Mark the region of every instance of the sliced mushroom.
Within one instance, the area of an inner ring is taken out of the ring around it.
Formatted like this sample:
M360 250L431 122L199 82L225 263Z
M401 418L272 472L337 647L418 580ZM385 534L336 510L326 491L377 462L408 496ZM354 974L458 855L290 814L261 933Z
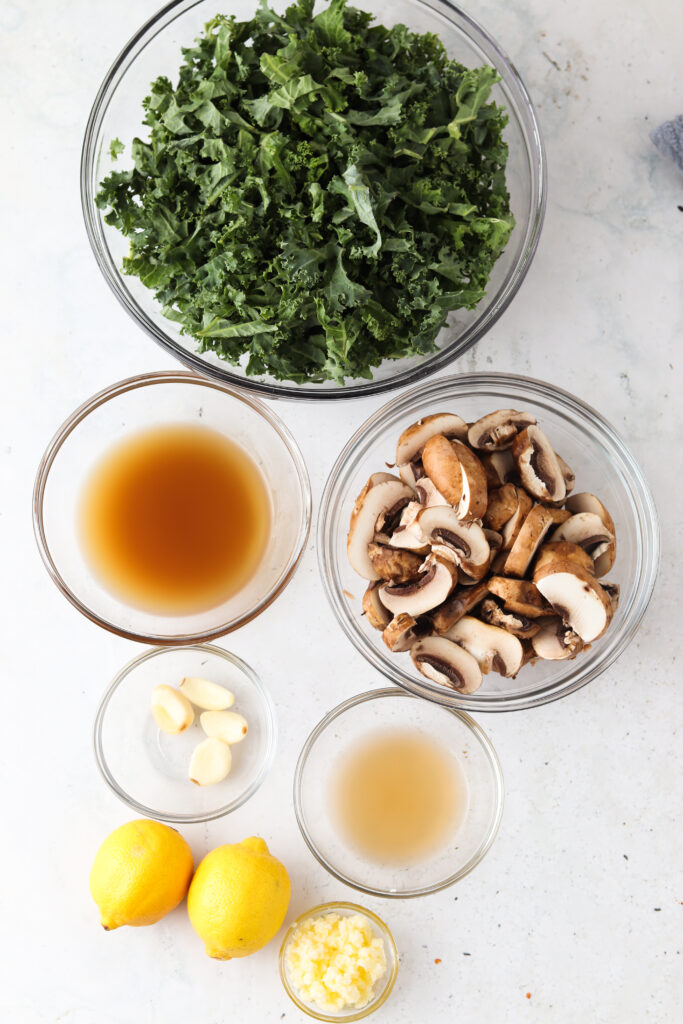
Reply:
M404 495L399 498L388 508L379 513L375 526L375 534L386 537L390 537L403 520L404 510L409 506L414 506L418 503L413 500L412 492L410 496Z
M523 577L537 552L553 522L551 513L544 505L536 504L529 512L524 520L521 528L511 548L504 567L504 575Z
M594 562L599 558L604 571L609 571L613 563L615 552L615 535L608 530L600 516L593 512L581 512L573 515L556 529L551 536L551 541L565 541L579 545L590 555ZM595 575L601 575L594 566Z
M507 449L502 451L482 452L479 457L485 472L489 488L496 488L512 480L516 473L516 468L511 450Z
M563 508L550 506L546 506L552 518L553 523L557 525L561 524L570 518L571 514L568 510Z
M425 475L416 482L415 489L418 496L419 502L422 507L443 506L449 505L445 498L437 488L429 477Z
M495 530L484 528L484 534L489 544L492 556L496 554L501 550L503 541L502 535Z
M597 547L591 552L595 565L595 575L600 577L606 574L613 564L616 556L616 532L613 520L606 508L598 498L589 492L581 492L568 499L565 508L573 514L588 513L594 513L600 518L605 528L612 536L612 541Z
M489 590L503 601L506 610L520 614L529 618L536 618L550 613L552 608L532 582L496 576L487 581Z
M418 480L416 463L420 461L423 450L428 440L433 436L438 434L448 438L454 437L465 440L467 436L467 425L463 419L454 413L439 413L422 418L404 430L398 439L396 453L396 465L402 478L413 487Z
M505 677L514 677L521 667L523 659L523 650L521 642L517 637L501 628L485 623L474 617L464 616L446 634L447 638L459 644L476 659L483 674L488 674L492 669Z
M429 553L429 543L422 533L416 518L424 507L417 502L412 502L404 508L399 524L386 542L393 547L413 551L425 555Z
M605 582L601 584L603 589L608 595L612 608L613 614L617 611L620 595L620 585L612 583Z
M416 641L432 633L432 622L426 617L416 619L412 616L402 613L393 618L384 629L382 636L384 641L392 652L403 652L409 650Z
M423 535L431 545L434 552L451 560L458 566L473 580L479 580L486 572L489 565L491 554L489 545L483 530L477 523L463 523L453 508L436 506L422 511L418 514L417 523Z
M583 548L575 544L563 541L558 542L549 542L543 545L537 558L534 569L534 578L539 571L553 562L568 560L576 563L587 572L593 574L593 563L592 559Z
M508 483L489 492L488 503L483 519L484 525L494 530L498 531L510 520L517 510L519 503L518 490L513 484Z
M566 493L566 485L560 464L549 440L538 426L529 426L520 433L515 440L512 451L522 484L529 494L541 501L562 501Z
M478 614L483 621L506 630L521 639L527 639L533 637L541 628L541 623L518 613L506 612L493 598L487 598L479 605Z
M444 633L460 619L474 609L489 593L487 581L481 581L474 586L468 587L460 587L451 594L445 602L432 613L431 617L435 631L439 634Z
M454 507L458 506L463 495L463 475L460 460L450 440L442 435L436 435L428 440L422 454L423 467L427 476L431 479L435 486L444 496L449 504Z
M378 630L384 630L391 620L391 615L381 602L379 595L379 591L380 581L375 581L368 586L363 596L362 603L363 612L369 624L374 628Z
M486 451L493 451L511 448L519 432L530 425L535 425L537 421L531 414L510 409L502 409L482 417L470 426L468 432L468 441L473 448L482 449Z
M374 570L378 573L381 579L402 582L413 579L418 574L423 561L420 555L407 550L403 550L372 542L368 547L368 554Z
M465 694L473 693L481 686L482 674L476 659L460 646L444 637L426 637L412 646L410 654L416 668L430 680Z
M613 612L609 596L591 574L571 560L552 562L536 572L534 578L537 589L552 606L554 610L570 628L579 635L584 643L589 643L602 635L611 621Z
M455 439L450 442L459 460L462 477L462 493L457 509L458 517L465 522L481 519L486 511L488 491L485 472L479 460L468 446Z
M560 617L554 617L551 621L544 625L540 630L531 640L534 651L537 656L545 660L572 660L583 648L583 642L580 636L565 624Z
M575 474L571 467L564 461L560 455L556 452L555 454L562 473L565 485L565 496L570 494L575 485Z
M503 539L502 551L506 552L512 549L525 520L531 510L533 503L532 498L520 487L516 487L517 505L516 511L513 514L501 528L501 535Z
M452 591L457 578L454 568L431 553L424 562L420 573L415 579L401 583L387 583L381 587L379 593L382 603L395 615L405 613L416 618L443 603Z
M368 553L368 545L374 540L376 524L379 516L405 497L410 501L414 496L412 490L400 480L383 481L363 490L357 500L352 513L347 541L347 554L352 568L361 576L369 580L374 580L379 578L370 560Z

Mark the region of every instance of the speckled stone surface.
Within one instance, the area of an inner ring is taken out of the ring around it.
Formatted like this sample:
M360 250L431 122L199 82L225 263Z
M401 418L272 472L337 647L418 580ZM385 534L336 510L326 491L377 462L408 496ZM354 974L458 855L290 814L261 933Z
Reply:
M682 112L683 19L673 0L482 1L470 10L511 54L537 105L549 157L550 201L538 255L518 298L491 332L456 368L518 371L560 384L595 406L625 435L649 478L661 515L664 551L659 586L642 626L626 654L600 679L563 702L512 716L480 717L504 764L508 800L499 839L480 867L459 885L429 899L399 903L367 900L390 924L401 952L400 975L391 1001L376 1015L377 1024L512 1024L534 1020L550 1024L667 1024L680 1019L683 998L681 832L683 679L681 669L681 420L683 176L650 142L650 129ZM30 506L34 469L54 427L84 398L119 377L174 365L133 325L111 296L91 256L81 219L78 182L81 137L90 104L113 55L157 6L157 0L119 0L116 4L0 0L0 116L2 120L3 356L0 449L0 529L3 627L0 767L2 784L0 1019L19 1024L170 1024L302 1020L279 985L276 942L248 961L219 964L206 958L182 908L153 928L102 932L86 881L96 846L113 827L133 816L106 788L95 767L91 743L92 720L104 686L137 647L95 629L62 599L40 564L31 535ZM298 833L290 800L292 769L303 739L320 716L340 699L380 682L342 636L323 598L312 541L296 578L280 601L226 644L255 666L276 697L281 736L275 769L257 796L229 819L185 830L197 857L221 842L260 832L290 869L294 893L289 917L322 900L354 897L314 862ZM282 403L277 409L296 435L309 465L316 501L337 450L379 402L370 400L322 408ZM291 628L306 617L305 636Z

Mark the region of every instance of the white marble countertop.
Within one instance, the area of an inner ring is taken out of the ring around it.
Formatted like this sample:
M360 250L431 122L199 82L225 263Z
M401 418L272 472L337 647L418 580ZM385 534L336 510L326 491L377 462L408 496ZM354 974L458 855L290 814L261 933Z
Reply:
M597 407L624 434L647 473L662 518L663 564L654 600L630 649L600 679L564 701L530 712L479 718L498 750L506 778L507 804L499 838L481 866L460 884L430 898L404 902L364 901L388 919L401 953L400 979L376 1024L513 1024L524 1021L632 1024L679 1021L683 997L681 836L683 680L681 676L681 435L683 175L652 148L648 131L683 108L683 19L674 0L557 0L484 0L470 9L511 54L537 104L549 157L550 199L538 256L520 293L498 324L455 368L521 371L562 385ZM117 378L174 365L120 310L94 264L82 222L77 184L81 139L90 103L113 56L159 0L51 3L46 0L0 0L4 369L0 386L0 533L2 576L2 785L0 1019L15 1024L170 1024L302 1020L277 979L277 940L249 960L222 964L207 959L182 907L153 928L102 932L86 884L92 856L107 832L134 815L107 790L95 767L91 738L93 717L104 686L139 648L92 627L61 597L41 566L32 538L30 504L34 470L52 430L86 397ZM324 712L345 697L380 682L341 634L323 597L312 543L286 595L250 626L224 641L263 675L276 700L281 739L275 769L257 795L230 818L184 830L197 857L219 843L260 832L290 870L294 890L289 918L316 902L355 894L329 878L308 852L295 824L290 797L292 769L303 738ZM369 400L324 407L280 403L278 411L293 431L309 464L316 502L336 451L379 402ZM311 626L298 644L289 630L286 607L308 608Z

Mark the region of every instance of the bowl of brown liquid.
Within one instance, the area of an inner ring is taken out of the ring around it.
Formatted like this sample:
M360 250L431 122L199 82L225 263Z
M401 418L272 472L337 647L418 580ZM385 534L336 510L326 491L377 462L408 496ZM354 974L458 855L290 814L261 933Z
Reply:
M34 492L34 527L42 559L61 592L89 619L119 635L154 644L179 644L219 637L249 621L270 604L290 580L303 551L310 527L311 499L308 475L299 449L282 421L261 402L219 383L181 372L148 374L122 381L95 395L72 414L53 437L39 466Z
M312 731L301 751L294 778L294 807L301 833L314 856L337 879L369 895L399 898L416 897L443 889L469 874L490 848L499 829L503 806L503 782L499 761L488 737L468 714L414 697L394 687L361 693L331 710Z

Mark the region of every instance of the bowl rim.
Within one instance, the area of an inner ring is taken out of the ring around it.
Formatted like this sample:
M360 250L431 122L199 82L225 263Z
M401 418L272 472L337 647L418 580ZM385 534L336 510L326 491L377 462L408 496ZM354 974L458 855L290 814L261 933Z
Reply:
M493 844L501 824L505 800L504 778L500 762L494 746L483 728L466 711L436 702L430 702L456 718L470 731L480 744L491 768L495 790L493 814L485 837L463 867L440 882L431 885L400 892L379 889L359 882L332 865L319 851L305 823L302 805L302 780L308 757L315 743L330 724L348 710L369 701L390 698L405 698L420 701L424 699L419 695L394 686L364 691L342 702L326 713L309 734L300 752L295 769L293 783L293 800L296 819L303 838L312 854L326 871L339 881L367 895L387 899L410 899L424 896L444 890L467 876L482 860Z
M339 900L320 904L302 913L289 925L281 944L278 958L280 977L285 991L300 1010L316 1020L344 1024L364 1018L382 1006L389 996L394 986L398 974L399 964L399 955L393 935L386 923L374 912L358 904L349 901ZM391 964L388 968L383 986L376 996L364 1006L348 1013L327 1014L300 999L290 982L286 966L286 956L287 948L297 927L306 920L315 916L331 913L338 910L353 912L368 918L380 933L391 954Z
M235 654L211 644L190 644L182 648L167 645L144 651L126 663L117 673L103 695L96 714L93 727L93 747L96 763L102 777L114 794L133 810L156 820L185 824L208 822L224 816L240 807L260 788L272 766L277 746L277 721L274 703L269 691L253 668ZM157 657L187 651L195 651L222 658L241 671L261 698L268 730L265 755L255 779L240 795L221 807L203 814L191 814L160 811L146 805L129 794L117 781L108 764L103 745L103 730L107 710L120 685L141 665Z
M466 25L468 34L494 55L497 69L505 74L504 83L515 95L528 163L531 185L530 209L526 229L526 241L499 287L486 314L469 325L456 341L431 354L417 365L386 378L346 386L304 385L282 382L269 382L234 373L229 364L213 366L196 353L185 349L152 320L131 296L111 255L94 199L93 176L99 133L110 103L130 65L151 41L176 19L206 0L172 0L143 24L124 46L107 71L94 100L86 125L81 152L80 173L81 204L87 236L97 264L114 296L141 329L176 360L202 376L268 397L293 400L330 401L384 394L401 387L415 384L459 358L493 327L514 299L532 263L539 241L547 204L547 161L540 126L531 97L517 69L506 53L485 28L452 0L412 0L416 5L426 7L452 21L456 19Z
M62 594L90 621L123 638L156 645L179 646L218 638L232 632L255 618L276 599L292 579L304 552L310 531L312 512L312 495L308 471L301 452L291 432L280 418L258 398L223 382L207 379L187 370L150 372L123 379L97 392L76 408L59 427L50 440L40 461L35 478L32 501L33 528L38 550L49 575ZM49 547L43 515L44 496L51 468L62 446L71 434L91 413L107 402L131 391L161 384L180 384L211 388L247 405L273 429L285 445L298 479L301 492L302 515L297 538L291 555L274 586L256 605L234 620L211 629L188 634L166 635L127 629L105 618L87 606L69 586L61 574Z
M316 543L319 569L326 596L343 631L363 657L387 679L410 692L446 706L474 712L505 712L541 706L566 696L585 686L612 665L632 640L651 600L659 569L661 548L659 519L653 496L642 470L625 441L604 416L585 402L567 391L541 379L501 372L473 372L445 376L425 382L396 396L369 416L357 429L341 451L329 474L320 502ZM464 696L425 679L419 681L373 646L359 626L358 617L351 614L349 603L341 600L335 572L334 543L342 524L334 515L335 490L346 465L355 457L357 448L364 451L371 446L373 433L398 411L404 409L407 415L415 416L414 403L420 399L427 401L447 395L445 401L456 401L463 388L468 396L475 387L518 389L540 404L550 400L566 414L571 413L592 429L594 437L604 436L619 452L628 470L632 511L637 522L643 567L630 608L631 619L625 622L610 646L604 648L602 657L582 667L581 659L567 664L572 666L570 677L561 683L547 684L521 697L483 698L476 693Z

